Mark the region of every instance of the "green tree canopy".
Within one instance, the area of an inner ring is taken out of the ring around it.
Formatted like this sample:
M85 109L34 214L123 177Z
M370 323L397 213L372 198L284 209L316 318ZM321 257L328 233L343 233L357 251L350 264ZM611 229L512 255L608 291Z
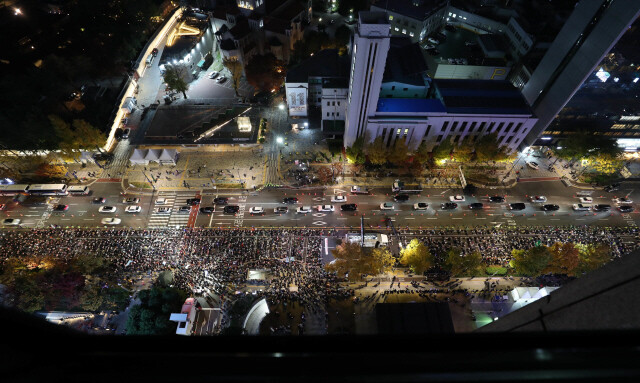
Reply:
M388 161L392 163L397 166L403 166L408 159L408 155L409 151L408 147L404 140L397 140L389 151L388 157Z
M241 63L235 57L231 58L224 57L223 60L223 65L228 69L231 74L231 80L236 96L238 96L238 90L240 82L243 72L243 68Z
M440 144L437 145L433 148L432 153L433 158L435 161L450 160L451 158L451 154L453 150L454 146L451 142L450 137L445 137Z
M331 252L335 259L325 267L329 272L336 272L339 277L346 277L351 281L355 281L360 280L362 274L376 275L382 272L389 270L395 262L394 258L388 250L383 248L372 249L370 252L365 250L357 243L348 243L344 242Z
M482 161L500 161L505 159L509 157L508 153L508 149L505 144L505 146L500 146L497 132L493 132L482 136L476 141L475 146L475 152L477 160Z
M175 323L169 320L171 312L179 310L187 297L187 292L174 288L165 288L155 287L149 290L143 290L138 293L138 297L142 303L133 307L130 311L126 326L128 335L169 335L175 332Z
M364 147L365 137L358 137L354 142L352 146L346 148L345 151L347 158L350 163L356 164L360 164L360 165L365 163Z
M579 264L579 251L573 243L564 243L556 242L548 249L552 257L543 273L564 274L573 276Z
M468 162L472 160L474 153L474 146L470 139L464 139L458 146L454 147L453 157L456 161L461 162Z
M577 275L590 272L599 268L611 260L611 248L606 244L577 244L574 246L578 249L579 263L575 271L576 276Z
M446 270L448 270L453 276L476 276L480 269L482 261L482 257L479 252L475 252L468 254L463 254L462 250L458 248L451 248L447 253L447 257L444 265Z
M421 143L414 153L414 161L416 161L424 165L425 164L430 160L430 152L426 143L426 141L422 141Z
M422 274L434 265L434 258L424 243L417 239L412 239L408 245L405 248L401 249L400 256L400 263L405 266L409 266L412 271L417 274Z
M366 148L366 152L367 158L370 163L374 165L382 165L386 164L389 153L386 146L384 142L384 137L378 136L374 141L368 144Z
M551 260L552 256L547 246L541 245L543 246L538 246L525 250L518 250L516 249L512 250L512 259L509 263L519 275L535 277L541 275Z

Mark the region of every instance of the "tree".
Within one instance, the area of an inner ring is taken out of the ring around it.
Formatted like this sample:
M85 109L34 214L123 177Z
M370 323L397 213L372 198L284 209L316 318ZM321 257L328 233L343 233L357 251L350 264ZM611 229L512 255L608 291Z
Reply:
M247 81L257 89L264 91L271 91L274 89L278 89L282 83L286 74L285 71L284 64L275 57L271 52L265 55L256 55L251 58L246 67L245 70Z
M350 163L359 164L365 164L364 147L365 137L358 137L351 146L346 148L345 151L347 158Z
M413 177L417 178L421 176L424 170L424 165L418 161L415 161L415 160L408 164L408 170Z
M364 253L362 247L358 244L345 242L332 250L332 254L335 259L325 267L329 272L336 272L339 277L346 277L351 281L355 281L360 279L362 274L368 273L365 267Z
M236 96L239 96L238 92L241 76L242 78L243 70L242 64L236 59L238 58L232 57L227 58L226 56L223 60L223 65L228 69L231 74L232 85L234 89Z
M328 184L332 182L333 180L333 175L332 171L329 167L323 166L322 166L318 169L317 174L318 178L322 184Z
M370 163L374 165L383 165L387 163L387 158L389 153L384 142L384 137L378 136L374 141L368 144L366 150L367 158Z
M409 266L412 271L413 272L420 275L433 266L434 262L434 258L424 243L417 239L412 239L408 245L405 248L401 249L400 256L401 254L400 262L402 265Z
M85 310L93 312L100 310L103 305L104 298L101 294L99 285L95 283L85 285L80 302L80 306Z
M65 166L58 164L44 163L43 161L38 167L35 172L37 176L47 179L58 180L65 178L66 174L68 170Z
M451 158L451 153L453 150L453 145L448 137L445 137L442 142L434 147L432 151L433 160L437 161L450 160Z
M469 254L463 254L462 250L458 248L451 248L447 253L447 257L445 261L445 267L452 275L457 276L467 275L474 276L477 274L481 266L482 260L481 254L477 251Z
M44 294L43 293L35 280L26 276L20 276L15 278L15 282L13 286L13 294L15 298L15 306L21 310L30 313L43 309L45 304Z
M430 158L430 152L426 143L426 141L422 141L418 148L416 150L413 157L414 161L414 162L418 162L422 164L424 164L428 162Z
M578 275L590 272L599 268L611 260L611 248L606 244L577 244L574 246L578 249L579 263L577 268L575 274Z
M164 81L169 89L177 91L182 92L185 99L187 98L186 92L189 88L188 83L186 79L187 70L184 66L180 66L166 65L165 73L163 77Z
M477 188L475 185L468 183L467 184L464 188L463 191L464 194L471 195L475 194L477 192Z
M396 140L388 155L388 161L392 163L397 166L401 166L404 165L408 158L408 154L409 150L407 144L402 140Z
M130 311L126 326L128 335L169 335L173 333L175 326L169 319L171 312L179 309L184 302L187 296L187 292L174 288L163 288L155 287L151 289L139 292L138 297L141 301L140 305L134 306Z
M525 250L512 250L512 259L510 262L510 266L515 269L516 273L525 276L537 277L542 274L543 270L547 267L552 257L547 246L541 245L543 246L538 246Z
M543 273L564 274L573 276L579 264L579 251L573 243L565 243L556 242L548 249L552 257Z
M489 134L482 136L476 141L475 147L475 151L477 160L482 161L498 161L506 159L508 157L507 146L500 146L497 131Z
M56 115L49 115L48 117L51 124L59 141L58 145L63 157L73 160L77 160L80 155L80 150L92 150L100 147L104 145L107 139L106 135L83 119L77 119L73 120L71 125Z
M391 253L388 248L379 247L372 250L371 260L372 258L372 268L374 272L370 274L377 274L389 272L395 264L395 258Z
M600 173L605 174L612 174L618 171L622 166L624 162L621 156L613 156L609 154L603 153L604 154L599 154L591 158L591 165L593 169Z
M473 143L471 143L469 139L465 139L460 145L454 148L453 159L459 162L467 162L471 161L474 152L474 148Z
M106 142L107 136L101 131L82 119L75 119L72 123L74 130L75 141L78 149L89 150L97 149L103 146Z

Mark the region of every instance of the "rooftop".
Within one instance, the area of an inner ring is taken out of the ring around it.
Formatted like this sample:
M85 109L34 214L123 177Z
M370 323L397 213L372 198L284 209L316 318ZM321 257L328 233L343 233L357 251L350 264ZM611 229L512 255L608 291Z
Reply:
M419 85L424 85L423 73L428 69L425 59L420 47L416 42L412 44L409 38L405 37L394 37L391 37L391 45L387 56L383 78L383 82L388 82L395 81L408 84Z
M519 90L512 85L509 81L489 80L461 80L435 79L433 82L437 88L448 113L491 114L514 114L531 115L532 113L529 106Z
M385 14L383 12L361 11L359 14L360 23L365 24L389 24Z
M376 112L385 113L443 113L447 111L443 103L438 99L415 99L407 98L409 99L393 98L379 98Z
M326 49L318 52L292 69L288 71L286 78L286 82L293 83L304 83L308 82L309 77L334 77L332 78L342 77L347 78L349 74L350 57L346 55L340 56L337 49Z
M373 6L400 14L418 20L424 20L426 19L438 11L443 7L447 5L447 0L395 0L391 1L385 0L376 0L372 6Z

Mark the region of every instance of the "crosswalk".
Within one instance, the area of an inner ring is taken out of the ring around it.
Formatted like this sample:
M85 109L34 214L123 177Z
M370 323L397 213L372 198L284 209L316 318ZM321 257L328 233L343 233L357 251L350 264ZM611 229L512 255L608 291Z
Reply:
M165 198L167 202L163 205L155 205L148 221L147 227L152 228L163 228L167 227L176 228L182 228L187 227L190 214L178 212L179 208L186 205L186 200L195 197L195 193L185 194L177 194L174 192L161 192L158 196L158 198ZM159 207L171 207L171 213L158 213Z
M133 146L129 145L129 141L123 140L118 143L118 144L113 152L114 156L113 160L103 173L103 177L108 174L110 178L117 178L125 175L130 156L133 151Z

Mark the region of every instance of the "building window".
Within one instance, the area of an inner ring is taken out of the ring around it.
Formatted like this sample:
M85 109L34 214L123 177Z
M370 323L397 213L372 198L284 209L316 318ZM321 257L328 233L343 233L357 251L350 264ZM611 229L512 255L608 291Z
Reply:
M509 132L511 129L513 125L513 123L509 123L506 128L504 133L506 134L509 133Z
M338 112L336 112L336 116L340 116L340 113Z
M505 142L508 144L511 142L514 137L515 136L509 136L507 140Z
M458 126L458 121L455 121L452 126L451 132L455 132L456 130L457 124Z
M483 123L482 121L479 127L479 132L482 132L486 124L487 123L483 121Z
M514 135L515 134L519 133L520 128L522 127L523 123L518 123L518 124L515 129L514 131Z
M403 91L408 91L408 88L403 88Z
M474 130L477 123L478 122L473 121L475 122L472 122L469 130L469 133L472 133Z
M436 141L436 143L440 143L443 137L443 135L439 135Z
M449 122L447 121L445 121L441 129L441 132L445 132L448 126Z
M465 129L467 124L467 121L464 121L461 125L461 126L459 130L460 132L464 132Z
M459 143L458 142L460 138L460 135L456 135L453 142L455 143Z
M338 100L337 105L340 106L340 101L339 102Z
M321 98L318 98L317 101L320 102L321 102Z
M328 100L327 102L327 106L330 106L330 102Z
M496 133L500 134L501 131L503 126L504 126L504 122L503 122L499 123L499 124L497 128Z
M335 106L335 101L333 101L332 104L332 106Z
M396 132L396 136L397 134L399 136L401 133L401 128L397 128Z
M406 136L408 134L409 130L408 128L405 128L404 132L404 136Z
M329 112L327 112L327 117L329 117Z

